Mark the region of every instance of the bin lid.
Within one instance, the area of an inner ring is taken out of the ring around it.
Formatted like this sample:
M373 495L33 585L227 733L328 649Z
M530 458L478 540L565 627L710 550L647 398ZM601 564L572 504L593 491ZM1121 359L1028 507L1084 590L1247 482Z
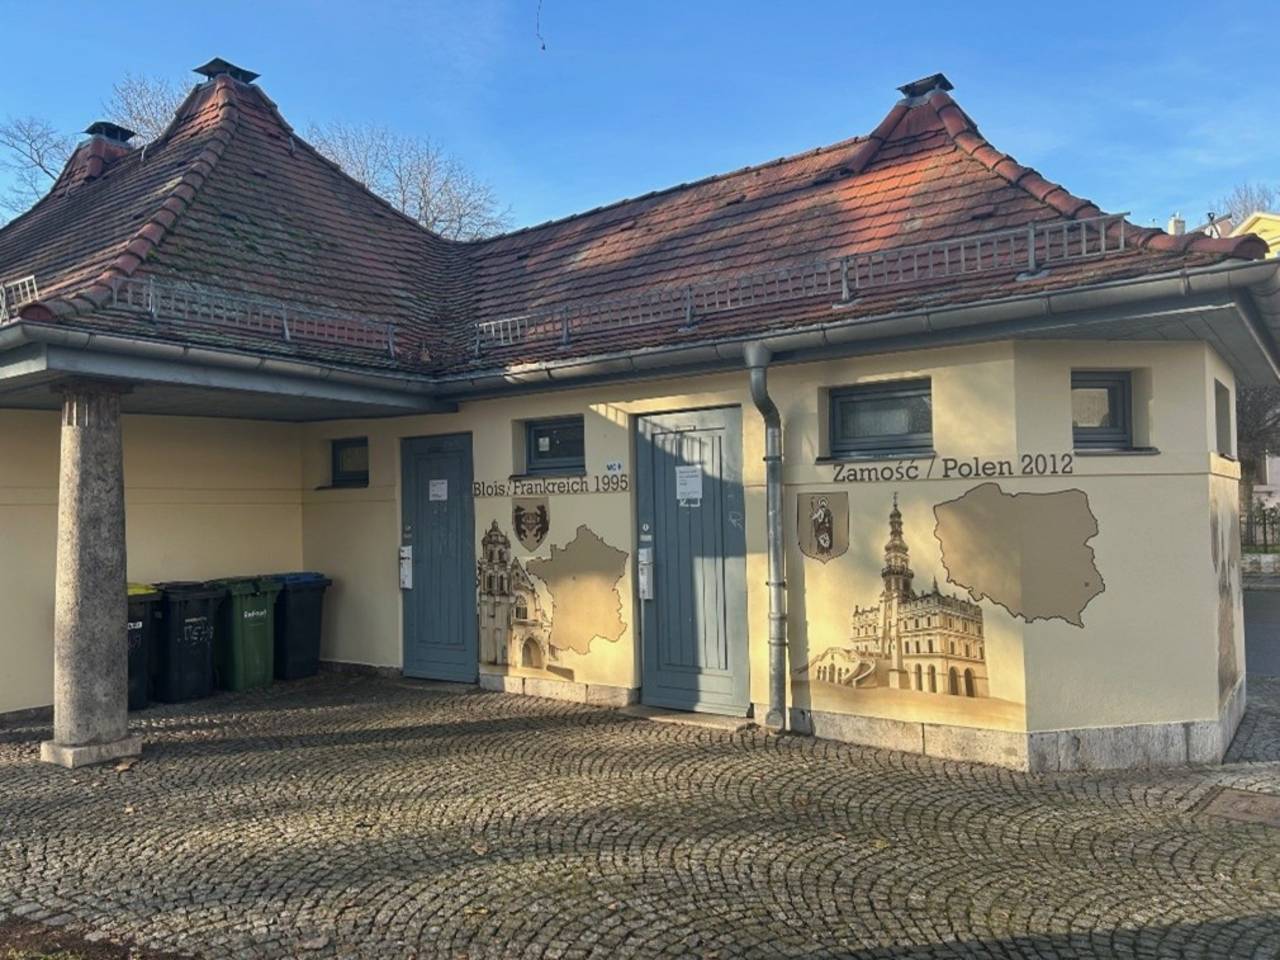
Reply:
M208 586L214 587L225 590L231 595L236 596L252 594L260 592L259 581L256 577L233 577L210 581Z
M276 579L287 585L298 583L315 583L329 580L324 574L313 571L298 571L271 575Z
M204 598L215 597L225 594L226 587L214 581L207 582L197 581L169 581L155 584L156 588L168 595L186 596L196 598Z

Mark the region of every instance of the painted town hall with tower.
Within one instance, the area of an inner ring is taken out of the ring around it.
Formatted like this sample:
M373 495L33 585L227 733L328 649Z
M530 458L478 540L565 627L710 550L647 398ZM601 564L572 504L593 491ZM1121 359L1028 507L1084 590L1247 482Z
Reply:
M889 519L889 538L885 545L882 573L883 588L878 603L867 607L856 605L852 614L850 647L830 647L807 665L810 680L863 688L881 687L973 697L989 696L982 607L966 598L942 593L935 577L929 592L915 593L908 546L903 535L902 515L895 492Z

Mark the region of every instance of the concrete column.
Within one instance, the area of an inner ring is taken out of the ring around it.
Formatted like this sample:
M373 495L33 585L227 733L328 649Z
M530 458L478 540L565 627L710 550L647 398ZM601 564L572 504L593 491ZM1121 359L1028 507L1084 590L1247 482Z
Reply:
M107 382L73 381L60 388L63 395L54 632L54 739L41 744L41 760L73 768L141 754L141 738L128 736L127 699L127 608L126 555L120 403L124 387Z

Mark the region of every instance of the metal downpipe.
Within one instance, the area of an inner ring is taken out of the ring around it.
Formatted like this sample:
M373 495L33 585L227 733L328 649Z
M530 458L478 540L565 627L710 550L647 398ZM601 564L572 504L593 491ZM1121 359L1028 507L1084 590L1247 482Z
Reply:
M751 396L764 421L766 477L769 605L769 705L765 720L766 728L777 733L787 729L786 687L787 629L785 605L784 528L782 498L782 463L783 459L782 426L779 410L767 390L767 369L772 357L771 351L761 343L753 342L745 346L744 355L749 372Z

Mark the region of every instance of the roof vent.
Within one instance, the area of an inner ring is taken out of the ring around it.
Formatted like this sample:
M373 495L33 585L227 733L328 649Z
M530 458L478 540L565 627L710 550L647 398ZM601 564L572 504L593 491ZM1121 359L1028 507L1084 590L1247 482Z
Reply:
M136 136L136 132L109 121L97 121L89 126L84 132L90 136L101 137L114 143L127 144L129 140Z
M259 78L260 74L239 67L221 58L216 58L203 65L194 69L195 72L210 79L220 75L227 75L236 80L248 84Z
M944 74L940 73L935 74L916 80L898 87L905 97L910 98L923 97L935 91L949 91L955 88Z

